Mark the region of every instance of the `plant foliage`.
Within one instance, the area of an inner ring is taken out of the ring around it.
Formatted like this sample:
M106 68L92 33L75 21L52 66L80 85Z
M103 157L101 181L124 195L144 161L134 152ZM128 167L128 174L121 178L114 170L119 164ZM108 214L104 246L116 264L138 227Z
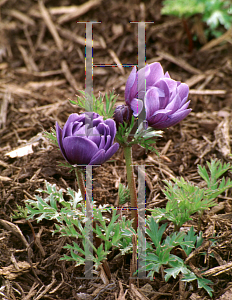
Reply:
M109 96L106 92L105 95L104 95L100 93L98 99L94 94L90 95L86 94L87 93L83 91L79 91L82 95L83 96L78 96L77 101L78 102L70 100L71 104L72 104L76 105L84 109L85 111L90 112L95 112L102 116L103 116L104 120L110 118L112 118L114 113L115 108L115 104L117 100L117 96L115 95L114 94L114 89L113 91L109 93Z
M187 221L192 220L191 216L196 213L200 213L216 205L217 205L216 198L225 191L232 187L232 182L229 178L226 182L224 176L221 180L220 178L226 171L231 170L230 164L223 164L219 161L212 160L211 163L207 162L209 173L205 167L198 166L198 172L208 187L201 188L193 184L186 181L181 177L180 179L174 178L174 185L172 182L165 180L166 187L163 191L168 201L165 208L155 208L151 210L156 221L168 220L173 222L177 230Z

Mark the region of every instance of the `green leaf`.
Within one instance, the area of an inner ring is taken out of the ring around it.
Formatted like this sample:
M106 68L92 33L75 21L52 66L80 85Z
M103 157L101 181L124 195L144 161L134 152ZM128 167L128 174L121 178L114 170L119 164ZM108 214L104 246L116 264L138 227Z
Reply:
M187 18L191 16L196 14L203 13L205 9L205 7L204 3L203 3L198 0L175 0L177 1L169 0L164 0L163 3L163 8L161 9L161 13L163 14L172 15L176 16L180 18L185 17Z
M187 267L185 266L183 261L177 260L176 261L172 261L168 263L171 265L171 268L168 268L163 271L166 273L165 277L165 281L168 281L170 277L173 277L175 280L180 273L183 274L187 273L188 271Z
M95 112L102 116L103 116L104 120L107 119L112 118L114 113L116 101L117 101L117 97L118 96L114 95L114 90L108 94L102 95L100 92L98 98L95 97L93 93L92 95L87 94L83 91L79 91L82 95L83 96L78 96L77 101L70 101L72 104L77 105L81 108L82 108L86 111L91 112Z
M183 245L182 243L181 247L185 252L188 257L190 253L191 253L194 248L194 246L197 240L197 236L194 230L193 225L188 232L186 236L185 234L184 241L188 242L186 241L192 242L192 245Z
M160 245L163 234L167 226L167 224L162 224L160 228L159 227L159 226L152 217L151 217L148 222L149 229L147 229L147 234L149 235L153 242L156 247L158 247Z
M203 278L197 278L198 286L198 288L204 288L206 290L210 297L212 297L212 295L213 289L207 285L212 284L213 284L213 282L207 279Z

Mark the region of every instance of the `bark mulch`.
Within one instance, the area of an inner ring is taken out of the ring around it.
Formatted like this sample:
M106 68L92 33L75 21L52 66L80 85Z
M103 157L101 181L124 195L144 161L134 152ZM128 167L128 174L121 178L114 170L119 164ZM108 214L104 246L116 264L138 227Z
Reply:
M164 207L165 199L162 189L164 185L163 180L182 175L187 180L200 185L201 179L197 172L197 164L205 165L212 158L227 162L232 161L229 156L231 143L232 117L232 56L231 31L226 32L220 39L212 40L203 45L195 40L192 52L188 52L188 42L187 35L180 20L160 15L161 1L103 0L78 1L66 0L52 1L0 0L1 17L0 22L0 119L0 299L121 299L210 299L206 292L193 284L186 291L178 279L165 282L160 274L152 281L145 279L129 285L130 257L113 265L113 257L109 263L111 268L112 278L108 286L104 286L100 278L93 280L82 280L77 278L83 276L83 269L70 262L59 261L66 250L62 247L68 242L66 237L51 236L55 225L52 221L30 222L23 219L14 220L10 217L19 204L23 207L26 199L33 199L38 188L44 188L45 180L62 188L70 187L77 190L75 175L57 164L64 159L58 149L51 145L41 133L52 128L57 120L62 125L67 119L70 113L80 111L77 107L70 104L69 100L76 100L77 90L85 90L85 24L76 22L97 21L102 23L93 25L93 64L137 64L137 25L129 21L154 21L146 26L146 54L148 63L159 61L172 78L189 84L192 113L179 124L164 131L164 136L157 141L158 158L154 153L147 153L140 147L134 149L134 165L151 165L146 168L146 183L147 207ZM231 299L232 295L231 280L232 190L217 199L219 205L203 215L202 222L203 237L209 238L214 235L220 237L220 241L215 247L207 246L204 250L207 254L204 263L208 271L207 278L213 281L214 299ZM119 182L126 183L125 164L122 151L118 150L112 161L93 170L93 198L100 204L108 203L117 204L117 190ZM111 91L113 88L118 96L118 104L123 103L125 84L131 68L113 67L94 67L94 93ZM28 154L19 154L23 146L27 146ZM193 225L197 226L197 218L193 218ZM214 253L214 258L209 257L209 253ZM226 175L231 178L231 172Z

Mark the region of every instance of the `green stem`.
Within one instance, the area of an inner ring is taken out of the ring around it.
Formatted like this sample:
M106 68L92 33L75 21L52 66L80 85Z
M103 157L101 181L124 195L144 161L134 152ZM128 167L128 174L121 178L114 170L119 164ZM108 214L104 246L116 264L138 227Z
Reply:
M85 186L84 182L83 175L80 169L76 168L75 169L75 174L77 179L78 185L80 189L82 196L83 200L85 200L85 194L86 196L85 190Z
M82 171L78 168L75 168L75 172L78 184L79 187L82 195L83 200L87 201L86 202L86 208L88 214L88 212L90 213L92 212L92 208L88 195L87 196L85 185ZM92 219L92 214L91 217Z
M127 179L128 183L128 187L130 192L130 196L131 206L132 210L131 215L134 220L133 221L133 227L136 232L137 232L137 208L138 210L137 203L137 195L135 182L133 169L132 162L132 147L128 146L124 146L124 153L126 164Z

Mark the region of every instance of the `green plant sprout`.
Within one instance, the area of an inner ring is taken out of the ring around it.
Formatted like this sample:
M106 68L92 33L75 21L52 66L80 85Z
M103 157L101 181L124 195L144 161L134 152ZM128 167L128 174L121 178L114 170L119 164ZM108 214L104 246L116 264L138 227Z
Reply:
M213 283L209 280L202 277L198 277L195 273L191 271L190 267L186 264L184 260L178 256L171 253L174 248L180 246L185 253L185 256L188 256L193 250L197 249L201 245L203 241L201 232L197 236L192 226L188 232L189 233L181 232L176 232L172 233L163 240L163 235L165 231L167 224L163 224L159 227L158 223L154 219L153 217L150 217L147 222L148 226L147 233L152 242L147 241L146 248L147 246L146 256L143 261L143 268L149 271L148 276L152 281L155 273L159 273L161 267L164 271L165 275L163 280L168 281L172 276L175 280L178 275L181 275L182 281L190 282L191 281L197 280L198 288L204 288L211 298L213 290L209 285Z
M146 149L146 151L152 151L156 153L158 156L158 151L154 148L154 144L155 144L157 138L162 136L163 131L161 130L154 130L151 126L146 129L143 128L143 124L142 122L133 134L133 132L135 127L136 119L134 116L132 116L130 124L124 122L124 124L120 124L116 135L116 140L120 143L128 147L130 147L135 144L139 144L142 147Z
M174 185L172 182L165 180L166 187L163 191L168 201L165 208L155 208L150 210L156 221L167 220L173 222L176 231L178 231L185 222L192 220L191 216L196 213L200 214L211 207L217 205L216 198L225 191L232 187L232 182L229 178L226 182L224 176L221 180L220 178L224 173L232 169L230 164L223 164L219 161L211 160L211 163L207 162L209 173L207 171L205 167L198 166L198 172L199 174L205 182L206 187L202 188L185 181L182 177L180 179L174 178Z
M100 93L98 98L92 94L91 96L89 95L84 91L79 90L79 92L83 95L77 97L77 101L70 100L70 103L78 106L86 111L91 112L95 112L102 116L104 120L109 119L107 118L112 118L114 113L116 101L117 101L117 95L114 94L114 90L111 92L109 92L109 96L106 92L105 95L104 95Z
M220 36L223 32L219 29L220 25L224 27L227 31L231 26L232 22L231 1L223 0L175 0L177 1L169 0L163 0L163 7L161 11L162 14L171 15L181 18L185 20L195 15L200 14L202 17L202 21L206 23L209 27L205 31L206 37L210 34L216 37Z
M128 188L126 187L121 183L119 183L118 191L119 203L121 205L122 205L130 201L130 192Z
M76 265L77 266L85 264L85 258L86 242L90 244L94 252L95 253L89 258L94 262L94 266L96 270L103 261L107 259L107 256L113 248L119 250L122 255L132 252L133 247L132 242L132 237L135 233L132 227L133 220L129 220L124 216L119 219L120 215L117 213L117 209L111 208L105 205L97 207L93 201L93 219L96 223L96 228L93 228L93 231L102 241L101 245L97 248L86 238L86 229L85 224L86 220L85 211L85 206L80 190L78 193L69 188L66 191L62 189L58 190L55 184L51 184L45 181L45 190L39 188L37 191L46 195L45 198L35 195L36 200L26 200L26 208L23 210L21 206L14 213L13 218L27 217L27 220L32 219L36 219L38 223L44 219L49 220L54 220L56 229L54 230L53 234L57 233L61 236L66 236L81 240L82 247L75 242L71 245L67 244L64 248L69 250L71 256L65 255L60 260L75 261ZM110 219L103 214L106 213L111 216ZM67 198L69 200L64 200L64 192Z

